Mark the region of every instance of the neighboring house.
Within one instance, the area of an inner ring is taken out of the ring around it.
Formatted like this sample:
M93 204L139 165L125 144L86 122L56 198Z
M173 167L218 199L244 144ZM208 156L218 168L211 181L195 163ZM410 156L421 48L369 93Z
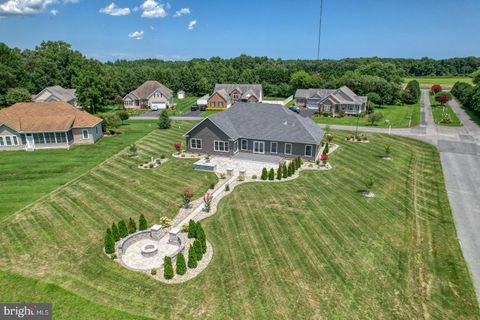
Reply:
M56 86L47 87L40 92L36 95L32 97L32 102L45 102L62 101L70 104L75 107L80 108L77 104L76 91L75 89L66 89L60 86L56 85Z
M263 96L263 90L261 85L255 84L216 84L214 90L213 94L209 98L207 108L227 108L236 102L251 102L253 103L262 102Z
M200 107L206 106L205 107L208 105L208 100L210 96L211 95L207 94L203 96L198 99L197 100L197 105Z
M18 150L23 149L30 151L37 149L62 148L69 148L74 144L92 144L102 137L102 119L94 116L86 112L79 110L71 105L62 101L63 102L43 102L17 103L12 106L0 110L0 150Z
M344 113L349 114L357 114L362 112L366 112L368 99L366 96L358 96L346 86L343 86L338 89L297 89L295 94L296 104L298 106L304 106L310 109L317 109L321 112L326 112L334 114Z
M133 108L137 109L142 108L149 108L154 110L170 108L173 104L173 91L157 81L146 81L140 86L136 89L128 94L123 98L125 108Z
M310 119L299 115L278 104L243 103L238 101L235 105L223 112L216 113L206 118L185 134L187 152L232 156L238 152L274 155L286 158L300 156L310 161L314 161L319 155L323 133L321 128Z
M182 90L181 90L177 92L177 98L180 99L184 99L185 97L185 92Z

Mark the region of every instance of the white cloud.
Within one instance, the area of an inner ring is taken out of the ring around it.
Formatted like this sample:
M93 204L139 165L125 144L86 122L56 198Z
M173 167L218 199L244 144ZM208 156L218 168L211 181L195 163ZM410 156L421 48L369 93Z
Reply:
M60 13L60 11L56 9L51 9L53 10L50 10L51 15L56 16Z
M196 24L197 24L197 20L193 20L189 22L188 26L188 30L193 30Z
M113 16L123 16L128 15L130 14L130 10L127 6L127 8L121 8L117 6L113 1L112 3L104 8L100 9L99 12L102 13Z
M189 8L181 8L180 10L176 11L174 15L172 16L175 17L181 17L179 16L190 14L191 12Z
M132 33L129 34L128 37L133 38L137 40L139 40L143 39L144 33L144 31L142 30L140 31L136 31Z
M75 3L79 0L7 0L0 4L0 14L5 15L31 15L38 14L44 12L49 5L57 3Z
M140 5L140 9L144 10L141 16L147 18L162 18L166 16L167 14L164 4L158 3L157 1L153 0L145 0L145 2Z

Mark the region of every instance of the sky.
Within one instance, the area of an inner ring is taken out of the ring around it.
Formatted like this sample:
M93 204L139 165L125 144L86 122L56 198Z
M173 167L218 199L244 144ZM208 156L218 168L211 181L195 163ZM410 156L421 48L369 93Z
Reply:
M242 54L288 59L316 59L317 52L320 0L167 0L35 0L0 0L0 42L22 49L32 49L44 40L64 40L88 57L103 61L123 59L157 58L167 60L188 60L192 58L209 58L213 56L228 58ZM326 59L337 59L349 57L402 57L413 58L430 57L434 59L480 55L480 0L324 0L320 57Z

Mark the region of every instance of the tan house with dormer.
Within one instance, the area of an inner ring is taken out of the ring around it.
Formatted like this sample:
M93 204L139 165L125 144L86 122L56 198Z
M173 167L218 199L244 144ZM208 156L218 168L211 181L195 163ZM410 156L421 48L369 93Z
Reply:
M261 85L257 84L216 84L213 93L209 98L207 102L207 108L227 108L236 102L246 102L257 103L262 102L263 96L263 90Z
M128 94L123 98L125 108L132 108L136 109L143 108L148 108L154 110L165 109L170 108L173 104L173 91L167 87L157 81L146 81L140 86L136 89Z

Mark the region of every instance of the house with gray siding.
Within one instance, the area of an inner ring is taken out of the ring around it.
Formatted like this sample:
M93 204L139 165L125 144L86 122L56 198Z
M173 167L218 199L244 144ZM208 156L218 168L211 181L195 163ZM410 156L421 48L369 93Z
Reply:
M309 161L315 161L319 155L323 136L323 130L310 119L301 116L278 104L270 104L237 102L225 111L216 113L203 120L185 134L187 151L193 153L213 154L230 157L238 153L250 153L280 156L287 159L300 156Z
M40 92L32 97L32 101L37 102L44 102L63 101L70 104L75 107L80 108L77 104L76 89L66 89L60 86L56 85L54 86L46 87Z
M368 99L366 96L358 96L350 89L346 86L343 86L338 89L297 89L295 95L296 105L299 106L317 110L323 113L330 113L334 115L342 113L347 114L356 114L366 112Z

